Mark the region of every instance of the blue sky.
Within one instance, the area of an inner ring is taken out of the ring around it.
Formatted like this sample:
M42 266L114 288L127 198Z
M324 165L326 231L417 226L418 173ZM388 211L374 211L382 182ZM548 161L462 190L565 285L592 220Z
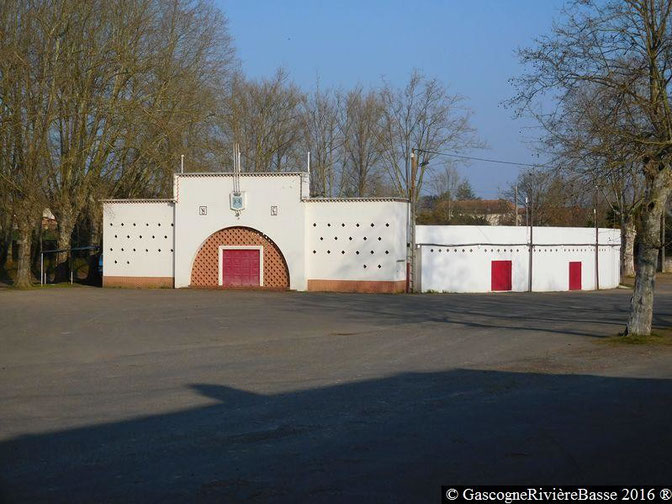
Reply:
M379 86L382 77L396 85L403 86L414 67L431 76L436 76L448 85L452 92L465 96L474 113L473 123L482 139L488 143L488 149L472 152L476 156L523 162L537 162L528 145L535 135L528 122L513 119L513 112L502 107L501 102L514 94L508 80L521 71L514 50L532 43L533 39L549 30L562 5L563 0L363 0L359 1L257 0L216 0L229 20L231 33L245 73L252 78L269 75L282 65L297 84L306 89L313 87L318 74L322 85L349 88L355 85ZM516 177L519 167L473 162L460 168L461 173L469 178L478 196L494 199L499 188L503 188Z

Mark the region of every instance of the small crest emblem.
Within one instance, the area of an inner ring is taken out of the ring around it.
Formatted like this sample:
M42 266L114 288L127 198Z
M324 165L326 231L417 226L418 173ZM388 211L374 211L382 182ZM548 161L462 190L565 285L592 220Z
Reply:
M245 192L231 192L230 195L230 207L232 211L239 212L245 209Z

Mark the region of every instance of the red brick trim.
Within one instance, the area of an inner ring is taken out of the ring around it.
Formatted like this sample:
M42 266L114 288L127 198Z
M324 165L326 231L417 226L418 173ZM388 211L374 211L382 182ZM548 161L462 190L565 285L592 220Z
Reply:
M263 280L264 286L256 289L273 290L289 289L289 271L282 252L270 238L251 228L237 226L223 229L214 233L207 238L197 253L192 266L190 287L209 288L219 288L219 246L263 246Z
M103 276L103 287L116 287L139 288L174 288L174 277L141 277L119 276Z
M405 292L406 288L406 280L394 281L366 281L334 280L308 279L307 284L307 291L314 291L350 292L371 293L398 293Z

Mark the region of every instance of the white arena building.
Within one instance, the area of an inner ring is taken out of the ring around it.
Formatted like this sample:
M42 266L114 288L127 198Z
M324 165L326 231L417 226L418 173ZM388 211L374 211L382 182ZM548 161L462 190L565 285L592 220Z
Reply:
M378 292L405 292L407 288L407 261L410 240L408 201L394 198L329 199L309 197L309 174L301 173L187 173L174 175L173 199L153 200L104 200L103 285L108 287L245 288L309 291ZM620 231L600 228L597 248L594 228L533 228L533 244L530 248L530 229L526 227L484 226L416 226L414 290L425 292L529 291L555 291L606 288L619 285Z

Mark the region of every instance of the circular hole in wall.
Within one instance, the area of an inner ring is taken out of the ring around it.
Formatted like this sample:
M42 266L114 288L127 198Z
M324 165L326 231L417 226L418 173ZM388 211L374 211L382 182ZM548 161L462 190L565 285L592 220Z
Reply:
M362 238L366 241L367 239L367 237Z
M344 227L345 227L345 223L342 223L341 226Z
M128 261L126 261L126 264L130 264L130 262Z
M349 237L349 240L351 241L354 239L351 237Z
M122 253L124 250L124 248L121 248Z
M113 251L112 247L111 249L110 247L110 251Z
M338 240L338 237L334 237L334 240Z
M360 224L358 223L356 223L356 227L360 227Z
M117 264L117 260L115 260L114 263Z
M367 267L367 265L363 265L363 268L366 269Z
M331 224L329 223L326 225L329 227L331 227Z
M327 250L327 253L330 254L330 250Z
M370 226L373 227L374 227L374 223L371 223Z
M316 250L313 250L313 254L316 254Z
M378 241L381 241L383 239L380 237L378 237Z
M122 228L124 225L123 221L121 224Z
M374 254L374 251L372 250L371 249L370 254Z
M358 251L356 251L356 255L359 255L361 253Z
M381 267L380 263L377 267L380 269Z
M119 236L115 235L113 236L116 238Z
M343 254L345 254L345 251L343 250L340 252Z
M316 227L316 223L313 223L313 227Z
M133 223L134 228L136 225L136 223Z
M320 237L320 239L322 242L324 238L322 237Z
M386 249L385 254L389 254L389 251L387 250Z
M389 223L386 223L385 226L388 227L389 227Z

